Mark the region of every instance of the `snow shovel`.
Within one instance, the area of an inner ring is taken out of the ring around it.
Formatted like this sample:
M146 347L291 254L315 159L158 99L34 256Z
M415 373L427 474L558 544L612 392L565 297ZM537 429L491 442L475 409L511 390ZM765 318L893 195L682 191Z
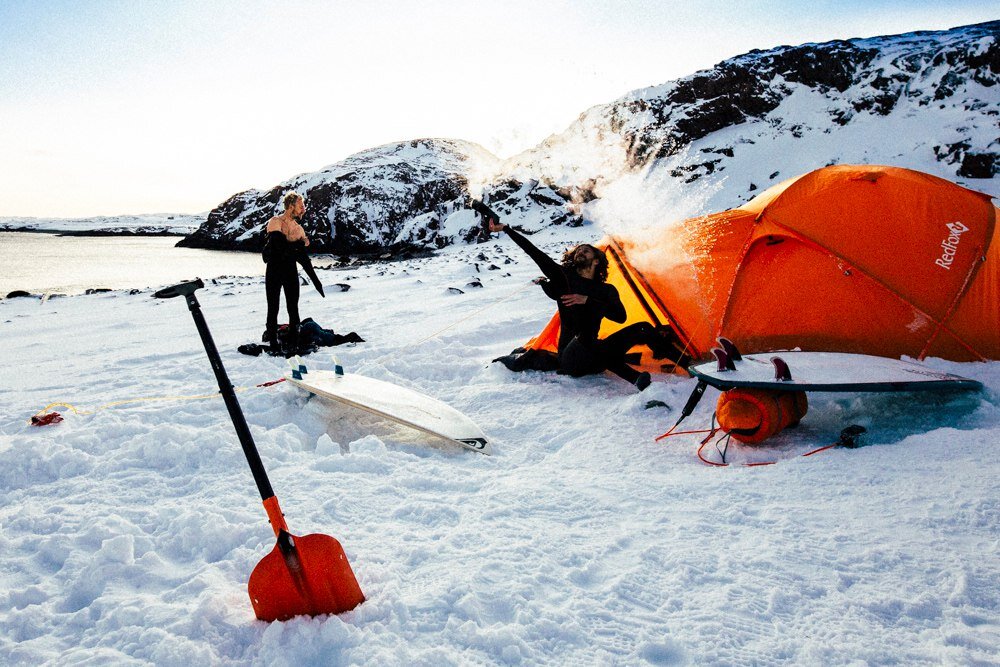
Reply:
M284 620L300 615L338 614L353 609L365 599L340 543L333 537L322 534L312 534L300 537L290 533L265 471L249 429L194 293L205 284L199 279L160 289L154 296L160 298L185 297L215 374L222 395L262 498L264 507L277 539L274 549L259 562L249 577L248 592L257 618L265 621Z

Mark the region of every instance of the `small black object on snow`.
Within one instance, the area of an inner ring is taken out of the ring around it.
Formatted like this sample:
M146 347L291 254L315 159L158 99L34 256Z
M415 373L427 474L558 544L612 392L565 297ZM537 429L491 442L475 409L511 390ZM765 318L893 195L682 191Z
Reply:
M478 280L474 280L466 284L466 287L471 288L482 288L483 284Z
M452 287L447 288L447 293L458 294L463 294L466 293L462 290L458 288Z
M649 409L661 407L669 410L669 405L662 401L657 399L653 399L646 402L643 409Z
M339 288L340 291L343 292L350 290L351 286L347 284L343 283L338 283L333 286Z

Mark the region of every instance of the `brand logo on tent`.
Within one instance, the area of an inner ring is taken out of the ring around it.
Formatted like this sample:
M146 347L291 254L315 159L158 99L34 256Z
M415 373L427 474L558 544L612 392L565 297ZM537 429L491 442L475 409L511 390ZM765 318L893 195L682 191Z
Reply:
M935 260L935 264L949 271L956 255L961 234L969 230L969 228L961 222L957 221L946 225L950 235L941 243L942 253L941 257Z

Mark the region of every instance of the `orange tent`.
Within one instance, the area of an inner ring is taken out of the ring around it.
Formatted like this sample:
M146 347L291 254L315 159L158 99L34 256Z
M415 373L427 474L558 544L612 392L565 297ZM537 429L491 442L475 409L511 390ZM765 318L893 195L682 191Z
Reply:
M991 197L924 173L895 167L842 165L823 168L778 184L737 209L690 219L646 238L606 238L602 243L610 261L609 281L616 286L630 315L625 325L604 321L601 337L641 320L674 326L692 358L704 358L720 335L730 338L744 351L787 349L852 352L891 357L940 357L959 361L1000 359L1000 231ZM527 347L554 349L559 329L558 314ZM643 348L642 365L652 370L673 370L656 361Z

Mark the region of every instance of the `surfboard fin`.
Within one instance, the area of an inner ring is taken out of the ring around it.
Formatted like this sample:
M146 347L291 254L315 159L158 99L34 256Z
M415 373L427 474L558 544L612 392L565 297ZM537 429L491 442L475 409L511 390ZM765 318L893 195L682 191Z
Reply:
M711 350L718 362L718 366L717 368L718 372L731 371L735 371L736 369L734 361L724 349L716 347Z
M730 359L735 362L743 359L735 344L729 339L725 337L719 337L717 340L722 347L729 356Z
M775 369L775 380L780 381L791 381L792 377L787 363L779 357L775 356L770 359Z
M302 380L302 376L308 374L308 370L300 356L296 356L287 360L292 370L292 378L298 380Z
M332 362L333 360L335 374L338 376L344 376L344 370L342 366L339 362L336 356L331 354Z

